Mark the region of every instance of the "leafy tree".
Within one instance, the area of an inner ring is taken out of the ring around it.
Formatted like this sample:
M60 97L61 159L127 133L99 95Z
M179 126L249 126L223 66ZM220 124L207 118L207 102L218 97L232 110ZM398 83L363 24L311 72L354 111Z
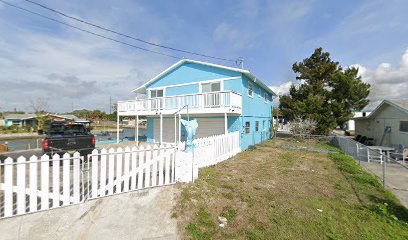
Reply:
M279 107L283 115L290 121L299 118L312 120L317 122L317 126L314 131L315 134L328 134L331 130L337 126L341 126L352 117L354 111L358 111L365 107L369 102L368 98L370 85L362 82L361 78L358 74L358 69L352 67L348 68L344 68L337 62L331 61L329 52L323 52L322 48L317 48L312 55L301 62L294 63L292 69L297 74L296 79L301 82L299 86L291 85L289 94L281 97Z

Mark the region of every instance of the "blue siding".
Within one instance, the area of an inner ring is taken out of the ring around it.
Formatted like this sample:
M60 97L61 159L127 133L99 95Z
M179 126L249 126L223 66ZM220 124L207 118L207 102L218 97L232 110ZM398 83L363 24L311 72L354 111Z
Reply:
M175 87L168 87L170 85L184 84L194 82L200 82L222 78L235 77L239 77L239 79L227 80L224 81L224 90L231 90L242 94L242 105L243 107L241 116L228 116L228 132L240 131L241 137L241 149L244 150L250 146L258 143L270 137L269 131L272 117L272 108L273 104L271 94L268 93L268 101L264 102L264 94L266 91L256 83L254 83L246 76L238 72L192 63L186 63L170 72L155 82L147 86L147 89L152 88L167 87L166 89L166 96L170 96L184 94L193 94L199 92L199 84L192 84ZM153 130L153 118L148 116L147 121L148 125L147 132L147 140L151 143L154 137ZM248 97L248 82L252 82L254 86L253 97ZM250 122L250 134L245 132L245 122ZM255 127L257 120L259 123L259 129L255 132Z
M266 139L270 137L269 128L270 130L270 123L272 116L272 109L273 103L272 103L270 94L268 93L269 100L266 103L263 95L265 91L258 85L249 80L246 76L242 76L242 83L243 89L242 94L243 106L241 120L242 127L241 132L241 148L246 149L252 145L257 144ZM248 96L248 82L252 82L254 86L253 97ZM250 121L250 134L245 133L245 123ZM259 123L259 127L258 131L255 131L255 125L257 120ZM265 128L263 125L265 120ZM266 129L263 134L263 130Z
M224 81L224 90L231 90L238 93L242 93L243 89L242 83L242 79L240 77L239 79L227 80Z
M241 75L240 73L224 69L203 65L192 63L187 63L176 68L158 80L145 87L148 88L152 88L163 87L171 85L182 84L187 83L204 81L221 78L236 77Z
M150 143L154 143L154 133L153 135L154 126L153 119L155 119L151 117L147 117L147 134L146 132L147 142Z

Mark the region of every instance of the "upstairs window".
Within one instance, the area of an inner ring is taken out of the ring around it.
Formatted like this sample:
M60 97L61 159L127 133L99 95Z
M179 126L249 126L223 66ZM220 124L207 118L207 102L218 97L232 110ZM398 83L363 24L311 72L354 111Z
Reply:
M202 86L202 93L210 92L214 92L221 91L221 83L219 82L212 82L210 83L203 83Z
M253 89L254 87L252 83L250 82L248 82L248 96L253 97Z
M264 99L265 103L267 103L269 99L268 93L266 92L264 92Z
M256 121L255 124L255 131L258 132L259 130L259 121Z
M156 98L163 97L164 95L163 89L158 89L156 90L150 90L150 98Z
M408 134L408 121L400 121L400 131L403 132L407 132Z
M250 122L245 122L245 133L248 134L250 133Z

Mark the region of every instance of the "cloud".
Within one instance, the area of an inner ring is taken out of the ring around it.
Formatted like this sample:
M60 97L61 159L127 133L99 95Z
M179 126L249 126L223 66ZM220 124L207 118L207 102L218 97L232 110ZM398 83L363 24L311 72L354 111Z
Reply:
M46 96L49 101L49 111L60 112L72 111L72 101L76 109L82 108L108 110L110 95L115 101L135 98L130 91L162 70L167 64L163 59L140 51L122 47L115 43L91 37L71 31L67 31L62 35L49 35L27 30L16 30L1 40L0 59L0 83L1 87L0 102L1 111L11 110L15 108L19 110L30 111L30 100Z
M375 69L370 69L360 64L352 65L359 68L359 73L363 81L371 84L371 91L369 96L372 100L393 99L403 98L407 98L408 86L408 48L402 55L398 66L394 67L392 64L384 62L379 64Z
M249 34L244 33L237 29L232 25L225 22L223 22L216 27L213 33L213 39L218 42L225 42L230 44L230 46L236 50L240 50L249 49L253 47L253 42L251 41L251 37L248 36Z
M293 83L292 81L288 81L288 82L283 83L277 86L272 86L270 87L278 96L285 95L289 94L289 90L292 85L293 85Z

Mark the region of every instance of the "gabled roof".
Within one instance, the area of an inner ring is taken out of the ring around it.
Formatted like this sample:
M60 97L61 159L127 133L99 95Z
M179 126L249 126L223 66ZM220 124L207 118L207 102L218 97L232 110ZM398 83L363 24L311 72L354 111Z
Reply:
M253 74L248 70L237 68L230 67L216 64L205 62L188 59L182 59L165 70L156 76L139 87L133 90L132 92L139 93L144 93L146 89L146 85L147 86L156 81L178 67L186 63L192 63L213 67L228 70L241 73L245 75L254 82L258 84L263 87L266 91L275 96L277 96L270 88Z
M383 100L369 115L365 117L359 117L354 119L368 119L374 117L377 113L383 106L388 105L393 107L399 110L408 114L408 99L397 99L393 100Z

